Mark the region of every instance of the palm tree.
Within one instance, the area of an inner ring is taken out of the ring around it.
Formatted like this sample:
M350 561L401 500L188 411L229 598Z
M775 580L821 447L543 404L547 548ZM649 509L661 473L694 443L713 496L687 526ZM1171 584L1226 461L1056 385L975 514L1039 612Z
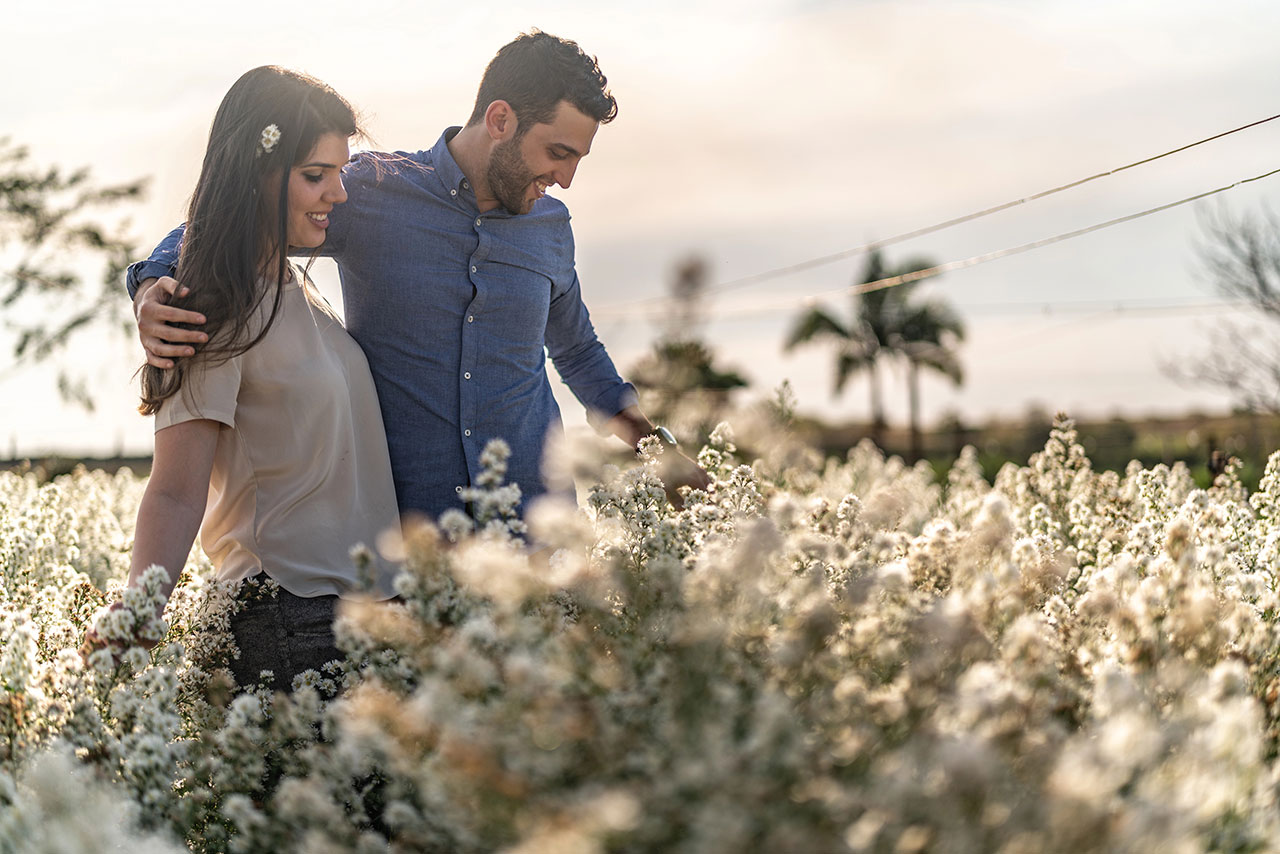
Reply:
M949 378L957 386L963 381L963 373L954 344L964 339L964 324L952 307L941 300L935 299L909 306L898 333L896 350L907 364L910 441L911 456L919 460L923 454L919 421L919 374L921 368L935 371Z
M922 368L936 370L959 384L963 376L952 342L963 338L963 324L952 308L938 299L917 303L911 301L915 282L855 295L852 318L845 323L822 306L813 307L800 316L785 340L784 348L789 351L800 345L825 340L833 341L837 349L834 395L839 395L850 377L859 372L867 371L870 388L873 439L880 444L885 424L878 366L883 358L903 359L907 364L910 417L913 455L920 457L918 372ZM915 258L895 268L886 267L879 250L869 256L862 280L864 284L914 272L935 266L929 259Z

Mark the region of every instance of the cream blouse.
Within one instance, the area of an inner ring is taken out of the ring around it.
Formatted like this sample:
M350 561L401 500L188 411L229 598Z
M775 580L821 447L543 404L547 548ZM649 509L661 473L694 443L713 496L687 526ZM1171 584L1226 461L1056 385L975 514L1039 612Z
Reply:
M391 598L395 567L385 554L399 539L399 519L383 423L374 385L364 354L308 279L298 270L284 287L278 314L264 338L246 352L219 364L198 364L185 378L181 391L164 402L155 418L156 432L189 420L208 419L221 423L200 539L221 580L238 580L263 571L291 593L305 597L333 594L347 597L360 590L352 549L363 544L373 553L374 598ZM272 299L269 294L255 321L260 324L270 311Z

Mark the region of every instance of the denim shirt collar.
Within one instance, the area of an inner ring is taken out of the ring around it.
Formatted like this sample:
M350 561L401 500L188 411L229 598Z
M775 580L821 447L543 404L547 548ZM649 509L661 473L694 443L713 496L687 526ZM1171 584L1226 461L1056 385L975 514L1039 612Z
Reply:
M462 128L458 126L453 126L446 129L431 150L431 160L437 176L450 196L454 198L465 198L470 200L472 205L475 205L474 191L466 177L449 150L448 143Z

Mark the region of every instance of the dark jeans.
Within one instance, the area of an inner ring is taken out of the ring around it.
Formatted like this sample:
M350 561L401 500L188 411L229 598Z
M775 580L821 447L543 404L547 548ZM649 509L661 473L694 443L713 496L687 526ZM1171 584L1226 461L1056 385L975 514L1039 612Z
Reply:
M245 603L242 609L231 618L231 629L241 656L231 662L231 671L241 688L258 686L260 671L271 670L274 678L269 683L274 690L290 692L294 677L311 668L324 677L323 665L329 661L344 659L343 653L336 647L333 626L337 596L298 597L281 587L273 594L262 589L260 583L266 576L259 574L245 583L241 595Z

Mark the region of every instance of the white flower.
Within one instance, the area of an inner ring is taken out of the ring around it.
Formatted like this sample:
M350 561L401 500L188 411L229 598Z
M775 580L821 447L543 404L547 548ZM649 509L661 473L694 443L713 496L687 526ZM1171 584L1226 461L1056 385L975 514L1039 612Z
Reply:
M105 648L101 648L92 652L89 657L88 662L90 669L102 674L109 673L114 668L115 662L111 651Z
M270 154L278 143L281 137L281 133L277 125L273 123L263 128L260 138L259 143L260 148L263 153Z
M474 524L469 516L461 510L454 508L449 508L440 515L437 521L438 525L451 542L457 542L464 536L473 530Z
M126 650L121 659L126 663L128 667L135 671L143 670L150 662L150 657L148 651L141 647L133 646Z
M307 669L294 676L291 686L293 691L298 691L304 688L314 688L318 686L321 680L320 674L313 669Z

